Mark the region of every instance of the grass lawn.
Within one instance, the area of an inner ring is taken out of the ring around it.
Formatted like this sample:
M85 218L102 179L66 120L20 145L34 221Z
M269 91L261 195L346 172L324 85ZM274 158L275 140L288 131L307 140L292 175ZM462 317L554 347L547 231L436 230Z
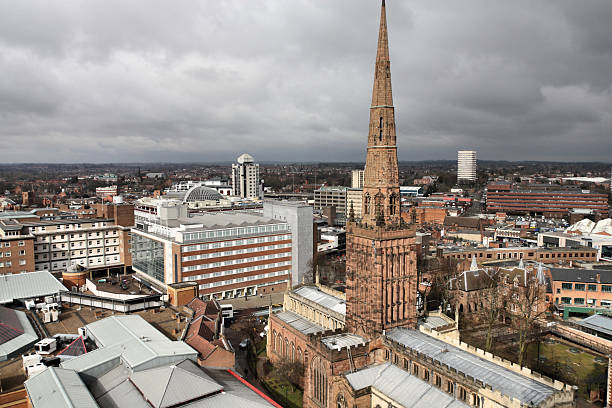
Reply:
M596 355L586 351L580 348L571 346L558 341L551 343L543 340L540 344L540 358L539 365L537 359L538 347L538 343L533 343L528 346L526 357L529 366L536 371L564 382L579 387L578 394L583 398L587 397L587 387L588 383L592 383L605 382L606 376L607 362L601 365L595 361Z
M274 377L270 377L264 380L265 384L273 394L276 394L274 399L278 402L284 402L280 404L290 408L302 408L303 392L298 388L292 385L285 379ZM287 400L285 400L285 395L287 395Z

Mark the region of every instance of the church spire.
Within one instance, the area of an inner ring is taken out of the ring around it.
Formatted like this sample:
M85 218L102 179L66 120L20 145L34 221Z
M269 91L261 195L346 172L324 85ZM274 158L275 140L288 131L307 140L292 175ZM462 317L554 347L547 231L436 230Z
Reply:
M364 178L363 203L363 212L362 221L368 225L383 224L398 224L400 220L399 174L398 169L394 111L391 86L391 78L385 1L382 2L372 99L372 104L370 108L370 121L368 137L368 145Z

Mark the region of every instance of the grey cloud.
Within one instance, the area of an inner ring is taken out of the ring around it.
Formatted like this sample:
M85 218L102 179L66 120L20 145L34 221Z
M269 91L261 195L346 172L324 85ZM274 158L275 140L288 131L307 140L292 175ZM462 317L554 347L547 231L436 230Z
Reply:
M340 0L329 2L297 0L167 2L159 0L64 2L21 1L0 3L0 161L193 161L230 160L247 150L259 160L314 161L355 161L364 159L380 4L367 0ZM394 92L400 158L405 160L452 159L460 148L476 148L483 159L610 160L612 85L612 3L606 0L578 3L568 0L498 2L471 0L459 2L387 2Z

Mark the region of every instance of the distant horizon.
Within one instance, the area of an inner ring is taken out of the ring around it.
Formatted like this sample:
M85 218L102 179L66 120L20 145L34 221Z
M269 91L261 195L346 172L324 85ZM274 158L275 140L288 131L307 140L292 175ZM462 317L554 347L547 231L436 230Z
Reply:
M31 165L64 165L68 166L87 165L102 166L106 165L110 166L117 165L115 166L162 165L230 165L237 161L220 160L222 161L204 161L200 162L194 161L175 161L157 162L153 161L131 162L8 162L0 163L0 167ZM515 161L509 160L504 160L482 159L478 158L476 162L491 163L509 163L513 164L528 163L559 164L566 164L570 163L577 164L597 164L612 165L612 161L608 162L604 161L577 161L555 160L519 160ZM308 161L285 161L255 160L255 163L262 165L280 165L303 164L309 165L320 164L365 164L365 161L324 161L320 160ZM401 160L400 158L399 163L434 163L438 162L445 163L456 163L458 159L440 159L418 160Z

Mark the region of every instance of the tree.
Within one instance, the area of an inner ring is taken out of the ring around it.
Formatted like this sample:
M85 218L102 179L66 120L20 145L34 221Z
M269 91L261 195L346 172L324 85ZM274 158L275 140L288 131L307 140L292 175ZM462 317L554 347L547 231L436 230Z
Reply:
M437 300L441 306L444 312L449 312L454 304L455 298L455 288L451 287L451 279L455 278L457 274L457 260L436 258L430 262L422 260L416 262L422 262L422 269L418 267L418 270L426 270L419 279L419 281L428 281L430 285L428 296L429 300Z
M481 306L479 309L479 316L486 325L486 330L485 351L490 351L493 340L493 328L499 321L500 317L505 316L508 306L507 291L501 279L502 275L497 270L492 270L487 273L488 278L485 283L486 286L478 292L478 301Z
M518 342L517 359L520 366L523 366L527 346L535 332L534 330L537 326L537 320L546 312L545 286L539 283L534 273L525 273L522 283L519 275L514 276L512 280L506 280L506 284L509 288L509 295L508 299L512 316L511 320L512 324L518 335Z
M295 385L299 383L304 374L304 367L301 362L296 360L292 361L288 358L283 358L277 362L274 367L274 375L280 378L285 378L291 383L293 392L295 389Z

